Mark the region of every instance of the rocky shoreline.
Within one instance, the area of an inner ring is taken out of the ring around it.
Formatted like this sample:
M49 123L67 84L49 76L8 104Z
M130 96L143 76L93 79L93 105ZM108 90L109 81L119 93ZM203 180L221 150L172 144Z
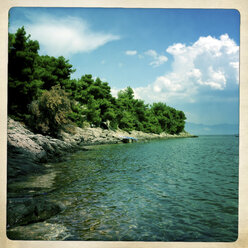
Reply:
M20 182L25 184L26 178L31 175L39 177L47 173L47 168L46 163L50 162L61 161L64 155L80 150L86 150L88 145L111 144L123 143L123 137L132 137L140 141L144 141L154 139L158 139L196 137L185 132L178 135L170 135L165 133L159 134L149 134L138 131L133 131L129 133L122 130L109 130L98 128L81 128L75 127L72 134L62 131L57 139L39 134L35 134L26 128L24 125L8 117L7 169L8 179L7 221L9 238L14 239L18 237L15 230L22 225L27 225L45 220L62 211L65 207L59 203L47 201L42 195L42 191L40 194L26 194L22 189L17 190L15 185L20 185Z
M172 135L164 133L159 134L150 134L139 131L126 132L122 130L116 130L116 131L97 128L84 128L84 129L77 127L74 128L73 134L62 131L57 139L39 134L35 134L29 130L22 124L8 117L8 142L7 146L8 152L8 177L11 178L20 175L25 175L28 173L36 173L43 168L42 163L61 160L65 154L81 149L81 150L86 149L85 146L91 145L123 143L123 137L132 137L140 141L155 139L182 138L193 137L197 137L186 132L181 133L177 135Z

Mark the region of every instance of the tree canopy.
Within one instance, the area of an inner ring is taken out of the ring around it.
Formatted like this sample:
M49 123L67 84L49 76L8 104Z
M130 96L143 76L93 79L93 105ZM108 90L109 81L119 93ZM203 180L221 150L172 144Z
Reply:
M46 55L39 55L39 43L30 39L30 36L26 34L24 27L18 29L15 34L9 34L8 92L8 113L17 120L21 120L25 122L35 131L56 136L58 129L70 121L76 125L82 127L87 123L97 127L111 128L114 129L119 128L127 131L136 130L151 133L157 133L166 132L170 134L178 134L184 130L185 122L186 118L184 113L169 106L161 102L150 104L145 104L143 100L135 99L134 92L131 86L119 91L117 97L113 97L111 93L111 89L108 83L103 81L99 78L94 79L91 74L86 74L78 79L71 79L71 74L75 71L69 61L61 56L57 58Z

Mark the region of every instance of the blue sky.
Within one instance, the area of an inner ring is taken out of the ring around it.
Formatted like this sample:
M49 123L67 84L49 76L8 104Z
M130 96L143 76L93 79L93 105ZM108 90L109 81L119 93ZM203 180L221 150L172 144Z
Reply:
M130 85L133 89L137 98L143 99L147 103L161 101L185 112L189 122L207 124L219 124L223 123L238 124L239 104L239 43L240 19L239 12L235 10L145 9L120 9L90 8L11 8L10 13L9 31L14 32L23 25L31 38L40 41L40 54L46 54L57 57L61 55L68 59L76 70L72 77L79 78L85 74L91 74L95 77L100 77L103 81L107 81L111 87L114 96L120 90Z

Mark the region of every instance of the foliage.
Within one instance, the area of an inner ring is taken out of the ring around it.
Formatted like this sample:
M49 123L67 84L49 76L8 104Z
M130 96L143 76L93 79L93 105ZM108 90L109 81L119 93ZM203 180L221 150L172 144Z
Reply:
M68 61L61 57L56 58L48 56L42 56L38 55L39 45L38 41L30 40L30 35L27 36L24 27L17 29L16 34L9 34L9 44L8 49L9 53L8 70L8 111L10 115L13 115L21 119L29 112L27 106L42 93L42 90L49 90L54 86L59 84L59 85L63 86L67 84L70 78L70 74L74 71Z
M177 134L183 131L186 117L185 117L184 113L166 105L166 104L159 102L157 103L153 103L152 107L151 105L151 110L153 114L157 119L162 130L163 131L172 134Z
M100 126L104 123L110 122L110 127L116 127L116 117L115 110L116 106L114 104L115 100L111 94L110 88L106 82L102 82L99 78L93 79L91 75L88 74L83 76L78 80L71 80L69 84L65 86L65 90L69 92L71 96L78 104L78 108L82 108L82 111L74 111L73 116L74 120L80 118L79 116L83 115L86 116L86 120L95 126Z
M69 123L67 116L71 111L71 102L69 98L68 99L68 94L57 85L52 87L51 91L43 91L42 95L38 99L33 101L29 106L29 109L32 115L29 121L29 126L33 128L37 132L48 135L54 136L56 137L60 129L65 125Z
M23 26L22 28L18 29L15 35L9 35L9 50L8 73L8 106L9 114L15 114L20 116L22 114L27 113L27 106L38 94L39 90L42 86L43 82L40 80L34 77L38 54L39 45L37 41L33 41L29 39L30 37L26 35L24 28Z
M86 117L86 107L81 105L77 102L74 99L71 103L71 109L72 111L68 114L68 118L79 127L83 127L84 126L84 122L87 120Z
M57 58L48 56L38 56L37 63L38 65L35 71L35 77L44 82L42 86L42 90L43 89L49 90L52 87L58 84L62 86L66 86L69 82L70 76L74 71L71 66L65 58L61 56Z
M161 102L150 104L152 105L145 104L143 100L135 99L134 92L130 86L119 92L117 98L111 96L111 89L107 82L103 82L98 78L94 79L91 74L87 74L78 79L71 79L71 75L74 71L68 60L61 56L57 58L46 55L41 56L38 54L39 46L38 41L32 41L25 31L23 26L14 34L9 34L9 62L8 67L9 71L8 80L8 108L9 114L17 119L27 122L35 131L55 136L62 127L69 122L74 123L81 128L88 123L95 126L115 129L120 128L127 131L137 130L149 133L158 133L165 132L171 134L178 134L184 130L185 122L186 118L183 112L175 109Z

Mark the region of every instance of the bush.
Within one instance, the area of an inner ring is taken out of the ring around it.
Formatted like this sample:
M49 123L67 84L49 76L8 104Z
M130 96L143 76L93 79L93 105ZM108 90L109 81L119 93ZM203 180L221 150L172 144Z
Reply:
M41 133L45 135L49 135L55 137L56 137L61 129L70 122L67 117L71 110L71 102L69 98L67 93L57 85L52 87L50 91L44 91L40 97L29 105L29 109L31 116L28 123L31 128L35 131Z

